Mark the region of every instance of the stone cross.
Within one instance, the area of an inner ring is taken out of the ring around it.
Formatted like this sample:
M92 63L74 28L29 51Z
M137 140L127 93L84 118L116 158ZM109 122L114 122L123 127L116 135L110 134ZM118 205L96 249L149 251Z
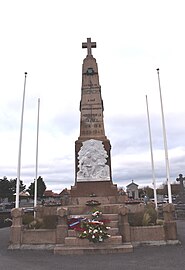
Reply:
M96 42L91 42L91 38L87 38L87 42L82 43L82 48L87 48L87 55L92 55L91 48L96 48Z
M180 191L183 192L184 192L184 186L183 181L185 181L185 176L184 178L182 174L179 174L179 178L178 178L175 180L180 182Z

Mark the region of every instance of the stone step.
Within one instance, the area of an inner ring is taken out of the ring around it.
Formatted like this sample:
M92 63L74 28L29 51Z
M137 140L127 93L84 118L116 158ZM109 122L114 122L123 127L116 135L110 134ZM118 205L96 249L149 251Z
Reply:
M94 206L80 205L72 205L67 207L69 212L69 215L84 215L84 213L92 212L95 208L102 211L105 214L117 214L118 212L118 208L122 207L124 205L122 204L103 204L99 206ZM89 199L99 200L98 199L98 197L97 197Z
M81 239L77 237L66 237L65 240L65 245L70 246L88 246L95 245L95 243L91 242L87 239ZM121 245L122 243L122 236L116 235L115 236L111 236L110 238L104 240L104 243L99 243L101 244L108 245L112 244L110 245Z
M100 221L102 218L102 220L106 219L105 220L115 221L116 220L117 222L118 218L118 214L102 214L100 218ZM70 215L69 218L74 218L72 217L76 218L83 217L83 218L92 219L92 215L90 214L85 214L83 215Z
M78 200L79 205L86 205L87 200L88 201L95 200L101 203L102 204L108 204L109 202L109 198L107 197L92 197L88 196L90 197L79 197Z
M108 223L108 227L109 226L112 228L118 228L118 221L113 221L115 220L111 221Z
M131 243L126 243L119 245L102 245L102 243L98 243L93 246L85 246L87 247L79 246L69 246L59 245L54 248L54 254L63 255L74 255L93 254L107 254L122 253L126 253L133 252L133 245L132 247Z
M112 236L119 235L119 229L117 228L110 228L108 231L108 233Z
M68 230L68 237L76 237L77 236L78 232L74 230Z
M116 221L114 220L118 221L118 214L102 214L102 219L107 219L111 221Z
M109 237L111 238L105 239L104 243L107 244L113 244L111 245L117 244L115 245L120 244L122 244L122 236L120 235L112 235L114 236Z

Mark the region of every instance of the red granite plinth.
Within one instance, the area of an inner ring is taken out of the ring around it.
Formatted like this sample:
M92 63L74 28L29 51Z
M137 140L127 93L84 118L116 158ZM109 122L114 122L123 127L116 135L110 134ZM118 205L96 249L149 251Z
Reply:
M117 185L115 185L110 181L85 181L83 182L77 182L74 187L73 185L71 188L71 197L86 197L91 195L94 194L97 196L103 196L101 197L108 196L116 196L118 195L117 190Z

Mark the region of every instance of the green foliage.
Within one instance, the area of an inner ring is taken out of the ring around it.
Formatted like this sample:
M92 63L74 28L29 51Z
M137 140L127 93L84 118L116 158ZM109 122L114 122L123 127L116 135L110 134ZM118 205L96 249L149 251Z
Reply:
M81 228L83 231L79 234L79 238L84 239L88 239L90 242L97 243L103 242L104 240L110 237L110 236L107 232L109 228L102 222L100 222L92 220L86 220L81 223Z
M36 218L36 219L32 221L29 225L29 228L32 229L39 229L43 228L43 220L39 218Z
M10 179L9 184L10 184L10 188L13 194L16 192L17 178L15 179ZM24 190L25 190L26 186L27 185L24 185L22 180L20 180L19 190L20 192Z
M32 221L33 223L34 218L32 214L25 214L24 216L23 214L22 223L24 225L29 225Z
M56 215L52 215L44 216L43 219L39 218L34 219L33 215L29 214L25 214L23 217L22 223L24 224L27 229L56 229L57 223L58 220Z
M140 189L139 190L139 197L142 198L146 195L148 198L153 198L154 196L154 192L153 188L148 187L150 186L146 186Z
M0 197L1 199L8 198L9 201L13 201L15 192L16 192L16 189L17 179L10 179L9 181L5 175L2 180L1 178L0 181ZM20 180L20 183L19 188L20 192L24 190L26 186L24 185L22 180Z
M143 226L149 226L151 219L151 218L148 212L145 212L143 216L142 223Z
M156 221L156 225L164 225L164 220L158 219Z
M154 225L156 224L157 216L157 210L156 212L155 207L153 203L149 203L148 205L147 203L145 210L145 214L149 216L150 219L148 221L148 225Z
M9 180L5 177L2 178L4 179L0 179L0 197L3 198L9 198L12 194L10 189L10 185Z
M45 190L46 190L46 186L44 182L42 177L40 175L37 180L37 196L40 198L42 198ZM35 179L34 182L31 183L27 190L32 197L34 196L35 188Z
M57 224L58 220L56 215L46 215L48 216L44 216L43 219L43 225L42 227L46 229L56 229Z
M129 213L128 216L128 221L131 227L132 226L142 226L142 223L144 212L137 212L135 213Z
M33 213L26 213L24 216L23 214L22 223L25 227L25 228L30 229L37 229L41 228L43 224L43 220L38 218L34 219Z
M31 183L27 190L27 191L30 195L30 196L34 197L34 191L35 183Z
M147 204L144 211L133 213L129 213L128 215L128 219L130 226L147 226L156 225L157 219L157 212L153 203L148 203L150 204Z

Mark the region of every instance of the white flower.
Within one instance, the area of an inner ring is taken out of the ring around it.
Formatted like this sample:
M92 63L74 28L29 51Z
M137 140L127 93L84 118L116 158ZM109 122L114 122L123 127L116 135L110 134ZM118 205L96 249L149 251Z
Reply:
M95 235L92 235L93 240L95 237Z
M96 229L94 229L93 233L97 233L99 231Z

